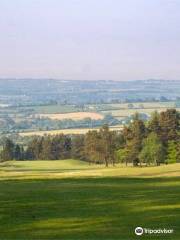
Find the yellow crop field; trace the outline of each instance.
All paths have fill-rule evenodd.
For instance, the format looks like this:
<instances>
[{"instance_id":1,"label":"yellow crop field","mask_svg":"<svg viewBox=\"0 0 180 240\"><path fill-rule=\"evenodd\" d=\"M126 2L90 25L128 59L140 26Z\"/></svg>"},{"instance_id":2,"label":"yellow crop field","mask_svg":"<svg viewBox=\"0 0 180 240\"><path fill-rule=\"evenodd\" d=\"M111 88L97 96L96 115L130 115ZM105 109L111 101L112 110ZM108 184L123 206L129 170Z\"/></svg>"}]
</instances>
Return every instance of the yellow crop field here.
<instances>
[{"instance_id":1,"label":"yellow crop field","mask_svg":"<svg viewBox=\"0 0 180 240\"><path fill-rule=\"evenodd\" d=\"M73 112L71 113L64 113L48 114L37 114L34 116L42 118L48 118L54 120L63 120L67 119L76 120L81 120L87 118L91 118L93 120L100 120L104 118L105 117L101 114L93 112Z\"/></svg>"},{"instance_id":2,"label":"yellow crop field","mask_svg":"<svg viewBox=\"0 0 180 240\"><path fill-rule=\"evenodd\" d=\"M20 136L24 137L33 136L37 136L52 135L63 134L67 135L74 134L74 135L81 134L86 134L88 131L93 130L99 130L99 128L76 128L72 129L62 129L58 130L42 131L37 131L27 132L19 133ZM117 131L122 130L123 126L124 125L116 125L118 126L114 126L110 127L110 130L115 130Z\"/></svg>"}]
</instances>

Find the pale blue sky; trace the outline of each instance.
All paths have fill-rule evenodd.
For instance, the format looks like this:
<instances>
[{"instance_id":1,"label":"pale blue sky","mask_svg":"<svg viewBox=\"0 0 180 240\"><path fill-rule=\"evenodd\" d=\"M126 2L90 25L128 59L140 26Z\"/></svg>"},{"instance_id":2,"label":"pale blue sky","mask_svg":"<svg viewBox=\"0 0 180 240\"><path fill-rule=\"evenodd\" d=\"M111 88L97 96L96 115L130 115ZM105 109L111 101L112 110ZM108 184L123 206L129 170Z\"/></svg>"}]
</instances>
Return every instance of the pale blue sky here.
<instances>
[{"instance_id":1,"label":"pale blue sky","mask_svg":"<svg viewBox=\"0 0 180 240\"><path fill-rule=\"evenodd\" d=\"M164 79L180 79L180 0L11 0L0 0L0 77L47 77L65 79L71 79L94 80L101 79L124 80L157 78Z\"/></svg>"}]
</instances>

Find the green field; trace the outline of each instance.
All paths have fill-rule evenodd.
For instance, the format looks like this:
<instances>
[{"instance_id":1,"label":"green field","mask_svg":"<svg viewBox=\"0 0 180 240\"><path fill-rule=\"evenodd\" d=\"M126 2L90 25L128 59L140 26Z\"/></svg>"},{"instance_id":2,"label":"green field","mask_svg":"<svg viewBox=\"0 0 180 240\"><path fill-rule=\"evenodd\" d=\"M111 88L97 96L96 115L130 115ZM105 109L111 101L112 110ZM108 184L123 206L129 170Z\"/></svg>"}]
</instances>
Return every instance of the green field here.
<instances>
[{"instance_id":1,"label":"green field","mask_svg":"<svg viewBox=\"0 0 180 240\"><path fill-rule=\"evenodd\" d=\"M176 240L180 239L179 223L180 219L179 213L180 207L179 199L180 193L180 164L176 164L157 167L149 167L139 168L127 167L120 165L114 167L104 168L104 166L88 165L87 163L74 160L65 160L61 161L37 161L17 162L13 161L0 164L0 239L3 240L15 239L19 240L32 239L38 239L89 240L109 240L118 239L123 240L140 239L134 233L134 228L138 226L149 228L173 228L175 232L171 235L144 235L140 237L143 239L169 239Z\"/></svg>"},{"instance_id":2,"label":"green field","mask_svg":"<svg viewBox=\"0 0 180 240\"><path fill-rule=\"evenodd\" d=\"M33 109L35 113L44 114L49 114L62 113L66 113L77 112L81 110L80 108L76 107L73 105L65 105L55 104L57 105L38 106L26 107L26 109L31 108L29 109Z\"/></svg>"}]
</instances>

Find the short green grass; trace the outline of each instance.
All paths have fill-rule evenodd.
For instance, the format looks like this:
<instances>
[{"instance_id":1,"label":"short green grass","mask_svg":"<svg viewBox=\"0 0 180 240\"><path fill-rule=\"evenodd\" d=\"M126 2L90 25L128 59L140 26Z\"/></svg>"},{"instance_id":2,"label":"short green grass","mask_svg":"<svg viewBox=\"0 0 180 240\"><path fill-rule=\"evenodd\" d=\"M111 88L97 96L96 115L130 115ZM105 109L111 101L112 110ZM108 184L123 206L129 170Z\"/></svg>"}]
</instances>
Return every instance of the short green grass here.
<instances>
[{"instance_id":1,"label":"short green grass","mask_svg":"<svg viewBox=\"0 0 180 240\"><path fill-rule=\"evenodd\" d=\"M0 240L28 240L32 239L93 240L116 240L146 239L169 239L176 240L180 239L179 223L180 221L180 204L179 200L180 194L180 164L165 166L146 168L137 168L120 166L112 167L107 169L102 166L89 165L83 162L72 160L65 160L63 161L50 161L8 162L0 165ZM134 234L134 228L138 226L149 228L173 228L175 232L171 235L163 235L159 236L145 235L138 237Z\"/></svg>"},{"instance_id":2,"label":"short green grass","mask_svg":"<svg viewBox=\"0 0 180 240\"><path fill-rule=\"evenodd\" d=\"M162 165L159 167L144 167L140 168L140 167L135 168L131 166L127 167L124 165L118 164L114 167L111 166L107 168L104 167L104 165L97 165L93 164L89 165L87 162L70 159L66 160L62 160L42 161L13 161L5 162L0 164L0 180L19 179L32 179L67 178L72 177L76 178L89 177L129 177L127 178L134 177L148 178L161 177L173 177L180 176L180 164Z\"/></svg>"}]
</instances>

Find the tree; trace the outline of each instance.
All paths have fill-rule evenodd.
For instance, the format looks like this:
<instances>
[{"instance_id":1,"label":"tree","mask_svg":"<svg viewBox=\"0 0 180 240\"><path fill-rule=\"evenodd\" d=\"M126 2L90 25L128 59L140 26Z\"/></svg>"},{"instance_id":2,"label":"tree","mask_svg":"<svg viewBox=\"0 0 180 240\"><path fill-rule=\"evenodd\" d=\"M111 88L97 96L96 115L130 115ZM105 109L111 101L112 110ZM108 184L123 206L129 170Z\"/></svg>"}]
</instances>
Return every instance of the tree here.
<instances>
[{"instance_id":1,"label":"tree","mask_svg":"<svg viewBox=\"0 0 180 240\"><path fill-rule=\"evenodd\" d=\"M115 150L117 150L120 142L122 141L122 137L118 136L117 135L114 131L110 131L108 125L104 125L99 131L99 132L94 130L87 133L85 137L84 146L84 150L86 158L89 162L100 163L104 163L107 168L109 164L111 164L110 163L114 165L115 163Z\"/></svg>"},{"instance_id":2,"label":"tree","mask_svg":"<svg viewBox=\"0 0 180 240\"><path fill-rule=\"evenodd\" d=\"M52 159L58 160L59 159L64 159L64 143L65 139L64 141L65 136L63 134L59 134L61 135L58 135L51 137L50 141L51 143L51 148L50 152L51 150Z\"/></svg>"},{"instance_id":3,"label":"tree","mask_svg":"<svg viewBox=\"0 0 180 240\"><path fill-rule=\"evenodd\" d=\"M160 122L159 120L160 116L158 112L156 110L153 114L152 112L151 118L148 123L148 130L149 132L153 132L157 134L159 136L161 130L160 127Z\"/></svg>"},{"instance_id":4,"label":"tree","mask_svg":"<svg viewBox=\"0 0 180 240\"><path fill-rule=\"evenodd\" d=\"M72 148L71 155L72 153L72 158L83 160L85 160L85 155L84 151L85 139L84 135L76 135L78 136L74 136L72 139Z\"/></svg>"},{"instance_id":5,"label":"tree","mask_svg":"<svg viewBox=\"0 0 180 240\"><path fill-rule=\"evenodd\" d=\"M39 159L46 160L53 160L54 158L52 151L52 143L51 138L50 136L46 136L46 137L42 139L41 144L40 152L39 155Z\"/></svg>"},{"instance_id":6,"label":"tree","mask_svg":"<svg viewBox=\"0 0 180 240\"><path fill-rule=\"evenodd\" d=\"M125 163L127 167L128 161L129 157L128 159L129 153L127 148L123 148L116 151L116 157L117 161L121 163Z\"/></svg>"},{"instance_id":7,"label":"tree","mask_svg":"<svg viewBox=\"0 0 180 240\"><path fill-rule=\"evenodd\" d=\"M146 128L144 122L139 118L139 114L137 113L133 116L133 120L129 125L129 126L124 128L123 134L126 142L126 147L125 145L126 151L126 161L128 162L132 162L134 166L137 166L139 162L138 156L142 148L142 142L144 138L146 135Z\"/></svg>"},{"instance_id":8,"label":"tree","mask_svg":"<svg viewBox=\"0 0 180 240\"><path fill-rule=\"evenodd\" d=\"M101 144L100 141L101 140L99 135L97 131L95 130L91 131L90 131L85 135L84 146L84 152L86 160L90 163L101 163L100 153L99 146Z\"/></svg>"},{"instance_id":9,"label":"tree","mask_svg":"<svg viewBox=\"0 0 180 240\"><path fill-rule=\"evenodd\" d=\"M176 148L177 152L177 161L179 164L180 160L180 141L177 141L176 145L178 146Z\"/></svg>"},{"instance_id":10,"label":"tree","mask_svg":"<svg viewBox=\"0 0 180 240\"><path fill-rule=\"evenodd\" d=\"M110 131L108 125L104 125L100 130L99 132L100 140L98 146L99 144L99 149L101 158L105 164L105 165L107 168L110 163L114 165L115 165L115 150L117 150L117 147L116 142L117 136L115 132L114 131ZM120 138L119 139L120 141Z\"/></svg>"},{"instance_id":11,"label":"tree","mask_svg":"<svg viewBox=\"0 0 180 240\"><path fill-rule=\"evenodd\" d=\"M139 155L139 158L142 163L146 163L146 165L149 165L154 164L159 165L162 161L163 163L164 155L163 146L158 137L156 133L150 133L146 139L144 139L143 143L143 147Z\"/></svg>"},{"instance_id":12,"label":"tree","mask_svg":"<svg viewBox=\"0 0 180 240\"><path fill-rule=\"evenodd\" d=\"M66 159L71 157L72 142L70 137L66 136L64 136L64 140L63 149L64 149L63 154L63 158Z\"/></svg>"},{"instance_id":13,"label":"tree","mask_svg":"<svg viewBox=\"0 0 180 240\"><path fill-rule=\"evenodd\" d=\"M163 112L160 113L159 124L160 122L160 133L161 139L163 143L163 144L167 145L168 141L172 141L171 140L175 141L177 140L179 136L178 137L179 126L180 128L179 121L179 113L175 110L177 109L168 109L167 111Z\"/></svg>"},{"instance_id":14,"label":"tree","mask_svg":"<svg viewBox=\"0 0 180 240\"><path fill-rule=\"evenodd\" d=\"M138 166L139 160L139 158L138 157L142 147L141 144L142 146L142 140L139 139L139 138L135 138L127 142L126 148L127 154L127 160L125 161L130 162L134 165L132 166Z\"/></svg>"},{"instance_id":15,"label":"tree","mask_svg":"<svg viewBox=\"0 0 180 240\"><path fill-rule=\"evenodd\" d=\"M142 140L146 135L146 128L143 120L140 119L140 117L138 113L136 113L133 117L132 121L129 125L129 126L124 128L123 132L125 140L131 140L135 138L140 140L138 141L142 141Z\"/></svg>"},{"instance_id":16,"label":"tree","mask_svg":"<svg viewBox=\"0 0 180 240\"><path fill-rule=\"evenodd\" d=\"M29 159L34 160L41 159L42 149L42 145L44 138L45 137L34 137L28 144L26 152L26 158Z\"/></svg>"},{"instance_id":17,"label":"tree","mask_svg":"<svg viewBox=\"0 0 180 240\"><path fill-rule=\"evenodd\" d=\"M167 157L166 162L167 164L176 163L177 161L178 154L177 152L176 143L174 141L170 141L168 142Z\"/></svg>"},{"instance_id":18,"label":"tree","mask_svg":"<svg viewBox=\"0 0 180 240\"><path fill-rule=\"evenodd\" d=\"M14 159L17 160L22 160L23 158L23 151L24 153L23 147L20 147L17 143L14 148Z\"/></svg>"},{"instance_id":19,"label":"tree","mask_svg":"<svg viewBox=\"0 0 180 240\"><path fill-rule=\"evenodd\" d=\"M100 130L100 132L99 132L101 140L100 141L100 150L101 156L104 162L106 167L108 167L110 158L111 156L111 136L108 125L104 125Z\"/></svg>"},{"instance_id":20,"label":"tree","mask_svg":"<svg viewBox=\"0 0 180 240\"><path fill-rule=\"evenodd\" d=\"M6 138L4 143L3 145L3 149L1 153L1 157L2 161L6 161L13 160L14 158L14 144L10 139Z\"/></svg>"}]
</instances>

